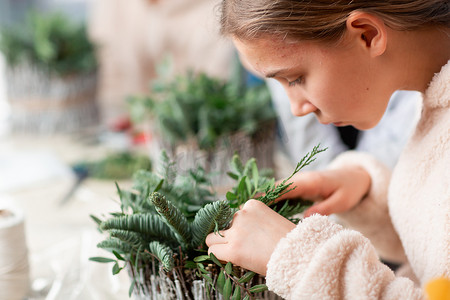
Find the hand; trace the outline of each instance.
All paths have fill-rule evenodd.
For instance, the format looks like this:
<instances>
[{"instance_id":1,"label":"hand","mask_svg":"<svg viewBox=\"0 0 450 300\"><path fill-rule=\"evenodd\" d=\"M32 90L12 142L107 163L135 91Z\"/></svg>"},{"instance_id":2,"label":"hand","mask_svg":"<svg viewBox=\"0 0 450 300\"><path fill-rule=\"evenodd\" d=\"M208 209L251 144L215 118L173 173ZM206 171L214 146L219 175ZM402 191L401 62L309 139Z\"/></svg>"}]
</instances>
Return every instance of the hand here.
<instances>
[{"instance_id":1,"label":"hand","mask_svg":"<svg viewBox=\"0 0 450 300\"><path fill-rule=\"evenodd\" d=\"M230 228L219 233L221 234L212 233L207 236L206 243L209 248L208 253L213 253L219 260L232 262L232 263L265 276L267 269L267 264L278 242L282 238L295 227L295 224L283 217L261 202L256 200L248 200L242 208L235 214Z\"/></svg>"},{"instance_id":2,"label":"hand","mask_svg":"<svg viewBox=\"0 0 450 300\"><path fill-rule=\"evenodd\" d=\"M294 184L290 186L296 188L276 200L302 198L316 202L314 205L305 211L304 218L316 213L323 215L328 215L347 211L355 207L368 192L370 187L371 181L370 175L363 168L355 166L350 166L345 168L339 169L320 171L304 172L298 173L291 179Z\"/></svg>"}]
</instances>

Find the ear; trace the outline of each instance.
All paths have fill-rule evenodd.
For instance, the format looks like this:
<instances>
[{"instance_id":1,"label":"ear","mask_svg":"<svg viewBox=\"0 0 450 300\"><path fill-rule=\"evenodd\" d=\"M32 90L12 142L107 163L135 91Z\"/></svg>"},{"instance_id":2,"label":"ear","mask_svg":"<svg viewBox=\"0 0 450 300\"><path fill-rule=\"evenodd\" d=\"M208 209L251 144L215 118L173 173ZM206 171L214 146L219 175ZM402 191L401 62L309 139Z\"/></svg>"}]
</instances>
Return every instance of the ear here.
<instances>
[{"instance_id":1,"label":"ear","mask_svg":"<svg viewBox=\"0 0 450 300\"><path fill-rule=\"evenodd\" d=\"M382 19L371 14L359 11L353 11L347 19L346 24L346 28L349 35L355 38L357 42L367 50L369 51L371 56L374 57L382 55L385 52L387 43L387 33L386 26Z\"/></svg>"}]
</instances>

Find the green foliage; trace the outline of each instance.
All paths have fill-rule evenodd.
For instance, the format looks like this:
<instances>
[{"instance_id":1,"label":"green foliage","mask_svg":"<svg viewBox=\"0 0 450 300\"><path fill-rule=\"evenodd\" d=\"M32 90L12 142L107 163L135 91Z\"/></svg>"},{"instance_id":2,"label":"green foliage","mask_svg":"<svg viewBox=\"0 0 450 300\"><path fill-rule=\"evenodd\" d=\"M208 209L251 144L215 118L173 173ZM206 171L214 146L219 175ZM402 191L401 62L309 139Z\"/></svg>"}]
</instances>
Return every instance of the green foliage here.
<instances>
[{"instance_id":1,"label":"green foliage","mask_svg":"<svg viewBox=\"0 0 450 300\"><path fill-rule=\"evenodd\" d=\"M138 97L133 97L129 99L131 115L136 122L148 116L155 118L161 134L165 138L173 145L179 144L191 139L195 139L200 149L208 150L216 147L219 139L240 131L250 135L254 134L263 123L274 121L276 117L274 109L272 108L270 94L267 88L263 85L251 87L246 87L241 72L236 71L235 77L226 82L210 76L204 73L196 73L192 72L169 79L165 68L161 65L159 77L153 83L150 96ZM237 71L242 69L236 67Z\"/></svg>"},{"instance_id":2,"label":"green foliage","mask_svg":"<svg viewBox=\"0 0 450 300\"><path fill-rule=\"evenodd\" d=\"M261 176L255 160L251 159L244 164L237 155L233 155L229 176L236 180L239 184L226 194L231 207L238 208L249 199L255 199L263 202L283 216L298 224L299 220L293 216L302 212L307 207L311 205L310 202L299 199L275 202L275 200L291 190L292 182L288 181L303 168L310 164L315 160L315 156L327 149L320 149L318 145L313 148L311 152L307 153L296 166L293 172L288 178L284 179L281 183L277 184L273 178L269 178L265 176Z\"/></svg>"},{"instance_id":3,"label":"green foliage","mask_svg":"<svg viewBox=\"0 0 450 300\"><path fill-rule=\"evenodd\" d=\"M171 248L161 243L156 241L153 241L149 243L149 252L155 256L161 263L163 267L166 271L169 271L173 269L174 265L174 256L173 252Z\"/></svg>"},{"instance_id":4,"label":"green foliage","mask_svg":"<svg viewBox=\"0 0 450 300\"><path fill-rule=\"evenodd\" d=\"M223 229L227 227L233 216L233 212L227 201L219 200L212 203L206 205L198 211L192 224L192 234L193 232L192 241L193 245L197 246L201 248L205 245L205 241L206 237L209 233Z\"/></svg>"},{"instance_id":5,"label":"green foliage","mask_svg":"<svg viewBox=\"0 0 450 300\"><path fill-rule=\"evenodd\" d=\"M192 238L191 228L189 223L186 217L176 206L172 204L161 194L154 192L150 197L150 201L155 207L158 213L162 218L170 227L177 237L177 239L183 250L189 245Z\"/></svg>"},{"instance_id":6,"label":"green foliage","mask_svg":"<svg viewBox=\"0 0 450 300\"><path fill-rule=\"evenodd\" d=\"M5 55L8 65L13 66L24 63L28 63L41 69L49 71L58 75L68 75L74 73L85 73L95 71L97 66L94 47L88 38L85 26L76 24L69 21L67 17L59 13L55 13L46 15L35 12L30 12L25 24L18 24L12 27L4 27L0 34L0 49Z\"/></svg>"},{"instance_id":7,"label":"green foliage","mask_svg":"<svg viewBox=\"0 0 450 300\"><path fill-rule=\"evenodd\" d=\"M113 217L101 223L100 228L102 231L123 230L135 234L144 242L148 242L152 240L162 240L174 244L178 242L177 236L165 222L162 218L155 214L141 213L136 214L126 215Z\"/></svg>"},{"instance_id":8,"label":"green foliage","mask_svg":"<svg viewBox=\"0 0 450 300\"><path fill-rule=\"evenodd\" d=\"M128 264L134 267L134 274L140 274L139 270L147 266L153 266L153 270L160 269L170 274L176 270L194 269L196 278L203 278L209 285L206 289L217 289L225 299L237 299L263 292L268 287L255 281L255 273L235 267L229 262L224 265L213 254L205 255L206 248L205 241L207 235L212 232L227 229L236 210L250 198L255 198L267 204L279 213L295 222L294 216L302 211L306 207L306 203L299 200L290 200L275 204L274 200L291 189L288 180L302 168L314 161L316 155L323 151L317 146L299 162L290 177L278 184L271 178L260 172L254 159L243 163L236 154L231 161L229 175L238 183L226 194L227 200L219 200L209 184L208 175L201 168L190 170L185 174L175 173L175 163L170 161L164 152L161 157L163 164L162 176L153 172L140 171L135 174L133 190L124 191L117 187L121 202L121 211L109 214L112 215L103 220L99 217L91 216L98 225L100 230L109 236L97 246L114 254L118 260L95 257L90 260L106 263L113 262L113 275L121 271ZM185 272L178 272L182 277Z\"/></svg>"},{"instance_id":9,"label":"green foliage","mask_svg":"<svg viewBox=\"0 0 450 300\"><path fill-rule=\"evenodd\" d=\"M151 170L152 166L151 161L147 155L129 152L120 152L116 153L112 153L101 159L96 161L83 161L76 164L75 167L86 169L90 178L119 180L132 178L134 173L140 170Z\"/></svg>"}]
</instances>

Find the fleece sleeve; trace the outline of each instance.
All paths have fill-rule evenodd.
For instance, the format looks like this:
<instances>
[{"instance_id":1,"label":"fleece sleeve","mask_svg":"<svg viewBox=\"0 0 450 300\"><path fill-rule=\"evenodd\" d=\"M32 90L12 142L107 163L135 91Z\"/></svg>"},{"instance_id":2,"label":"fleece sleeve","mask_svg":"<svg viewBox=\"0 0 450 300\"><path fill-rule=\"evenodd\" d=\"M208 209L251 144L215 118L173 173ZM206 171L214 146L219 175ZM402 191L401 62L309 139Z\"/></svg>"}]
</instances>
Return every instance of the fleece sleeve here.
<instances>
[{"instance_id":1,"label":"fleece sleeve","mask_svg":"<svg viewBox=\"0 0 450 300\"><path fill-rule=\"evenodd\" d=\"M388 188L391 175L391 171L383 164L377 161L374 157L367 153L351 151L339 155L331 164L329 168L334 169L346 166L355 165L364 168L369 174L371 178L371 186L369 191L365 198L354 208L347 212L337 215L341 223L348 228L354 229L360 232L371 241L380 257L391 262L402 263L406 262L406 257L400 240L397 233L392 224L387 202Z\"/></svg>"},{"instance_id":2,"label":"fleece sleeve","mask_svg":"<svg viewBox=\"0 0 450 300\"><path fill-rule=\"evenodd\" d=\"M370 241L357 231L346 229L332 221L326 216L314 215L305 219L283 239L279 242L269 261L266 277L266 282L270 290L288 300L315 299L406 299L411 300L424 299L422 291L414 286L413 282L405 278L397 278L391 270L379 261L377 254Z\"/></svg>"}]
</instances>

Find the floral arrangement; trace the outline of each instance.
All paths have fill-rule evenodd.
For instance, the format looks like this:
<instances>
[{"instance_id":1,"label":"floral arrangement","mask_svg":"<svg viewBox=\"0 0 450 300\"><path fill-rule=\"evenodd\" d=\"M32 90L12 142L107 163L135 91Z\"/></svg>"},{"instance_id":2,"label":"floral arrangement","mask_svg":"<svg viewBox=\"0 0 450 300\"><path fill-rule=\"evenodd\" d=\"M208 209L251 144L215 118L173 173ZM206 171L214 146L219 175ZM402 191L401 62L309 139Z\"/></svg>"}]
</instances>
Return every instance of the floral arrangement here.
<instances>
[{"instance_id":1,"label":"floral arrangement","mask_svg":"<svg viewBox=\"0 0 450 300\"><path fill-rule=\"evenodd\" d=\"M243 163L238 155L233 156L228 174L237 184L226 193L226 199L219 199L210 183L210 176L200 167L190 170L185 174L176 173L175 164L163 151L162 158L164 168L159 173L147 171L138 171L134 177L134 186L132 190L126 191L117 186L121 205L121 210L102 217L91 216L98 225L99 230L107 235L106 239L100 242L97 246L112 253L115 258L94 257L90 260L106 263L113 263L112 271L115 275L125 268L132 279L130 295L145 297L156 296L160 299L214 299L220 296L224 299L249 299L266 297L268 292L262 277L252 272L219 260L212 254L208 256L205 240L209 233L227 228L240 205L253 198L263 202L288 219L296 223L300 220L297 215L312 203L298 199L276 202L275 200L292 189L289 180L304 167L314 161L317 154L325 150L316 145L296 166L291 176L279 183L268 173L259 170L255 158Z\"/></svg>"}]
</instances>

